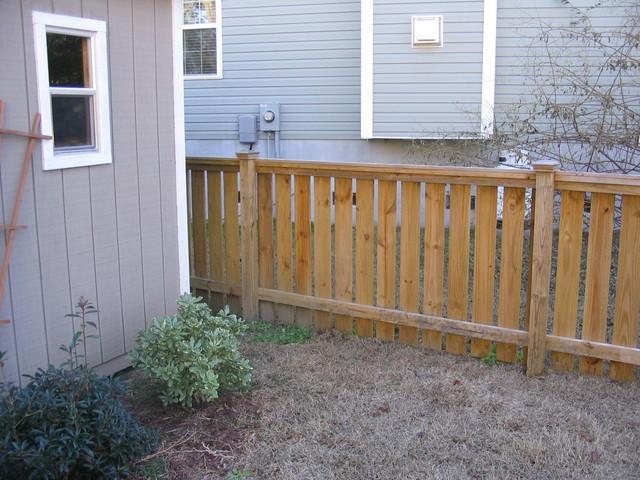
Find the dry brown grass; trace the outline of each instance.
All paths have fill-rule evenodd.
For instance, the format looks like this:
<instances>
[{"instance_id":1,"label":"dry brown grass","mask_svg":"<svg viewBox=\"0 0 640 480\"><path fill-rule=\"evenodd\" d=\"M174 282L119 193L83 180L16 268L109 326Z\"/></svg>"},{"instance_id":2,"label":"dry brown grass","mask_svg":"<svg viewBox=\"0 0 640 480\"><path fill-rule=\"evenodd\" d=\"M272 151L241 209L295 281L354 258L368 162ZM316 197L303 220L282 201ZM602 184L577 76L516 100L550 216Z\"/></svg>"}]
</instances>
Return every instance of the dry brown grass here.
<instances>
[{"instance_id":1,"label":"dry brown grass","mask_svg":"<svg viewBox=\"0 0 640 480\"><path fill-rule=\"evenodd\" d=\"M640 478L640 384L616 384L606 379L548 373L544 378L528 379L517 365L488 366L474 359L421 351L414 348L327 333L305 344L283 345L248 342L243 348L254 366L253 388L246 393L227 396L210 406L192 411L162 408L143 382L134 389L133 403L145 422L162 429L165 447L191 434L195 435L166 455L167 473L155 478L365 479L482 478Z\"/></svg>"},{"instance_id":2,"label":"dry brown grass","mask_svg":"<svg viewBox=\"0 0 640 480\"><path fill-rule=\"evenodd\" d=\"M537 379L526 378L518 366L487 366L476 360L435 353L424 353L412 348L356 338L343 339L327 335L306 344L282 346L263 344L247 345L247 352L255 366L253 394L260 405L260 415L256 432L233 463L235 468L252 472L259 478L288 479L537 478L640 478L640 389L638 383L622 385L603 379L553 374Z\"/></svg>"}]
</instances>

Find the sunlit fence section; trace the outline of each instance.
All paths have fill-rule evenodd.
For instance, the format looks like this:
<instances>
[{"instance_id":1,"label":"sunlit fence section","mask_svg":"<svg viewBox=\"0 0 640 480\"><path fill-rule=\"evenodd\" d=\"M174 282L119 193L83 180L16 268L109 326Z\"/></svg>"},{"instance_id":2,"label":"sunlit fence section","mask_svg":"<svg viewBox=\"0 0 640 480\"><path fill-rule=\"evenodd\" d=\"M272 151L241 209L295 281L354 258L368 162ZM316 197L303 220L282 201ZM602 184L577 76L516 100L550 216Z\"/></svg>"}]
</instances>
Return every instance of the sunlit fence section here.
<instances>
[{"instance_id":1,"label":"sunlit fence section","mask_svg":"<svg viewBox=\"0 0 640 480\"><path fill-rule=\"evenodd\" d=\"M192 288L215 306L229 304L250 319L299 324L438 350L513 363L523 361L530 375L539 375L547 365L564 372L578 367L581 373L602 375L606 368L613 379L633 379L640 361L638 333L640 294L640 177L560 172L553 163L540 163L528 170L269 160L245 154L236 159L188 159Z\"/></svg>"}]
</instances>

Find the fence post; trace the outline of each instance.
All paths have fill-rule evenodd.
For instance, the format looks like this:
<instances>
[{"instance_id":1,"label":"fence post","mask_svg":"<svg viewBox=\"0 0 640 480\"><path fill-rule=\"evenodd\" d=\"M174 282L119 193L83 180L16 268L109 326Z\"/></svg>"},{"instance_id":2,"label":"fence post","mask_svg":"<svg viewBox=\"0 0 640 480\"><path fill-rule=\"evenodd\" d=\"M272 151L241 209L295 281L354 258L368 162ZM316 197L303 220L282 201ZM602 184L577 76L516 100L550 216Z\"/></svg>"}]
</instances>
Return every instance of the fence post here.
<instances>
[{"instance_id":1,"label":"fence post","mask_svg":"<svg viewBox=\"0 0 640 480\"><path fill-rule=\"evenodd\" d=\"M536 376L544 373L545 361L545 355L551 268L555 182L555 172L559 165L557 161L540 161L533 164L536 177L535 204L532 257L530 261L531 277L529 321L529 337L527 361L527 376Z\"/></svg>"},{"instance_id":2,"label":"fence post","mask_svg":"<svg viewBox=\"0 0 640 480\"><path fill-rule=\"evenodd\" d=\"M242 309L244 319L248 321L257 321L259 308L258 289L259 278L258 273L258 216L256 163L259 153L253 151L237 152L240 166L240 194L241 216L241 253L242 275L241 279Z\"/></svg>"}]
</instances>

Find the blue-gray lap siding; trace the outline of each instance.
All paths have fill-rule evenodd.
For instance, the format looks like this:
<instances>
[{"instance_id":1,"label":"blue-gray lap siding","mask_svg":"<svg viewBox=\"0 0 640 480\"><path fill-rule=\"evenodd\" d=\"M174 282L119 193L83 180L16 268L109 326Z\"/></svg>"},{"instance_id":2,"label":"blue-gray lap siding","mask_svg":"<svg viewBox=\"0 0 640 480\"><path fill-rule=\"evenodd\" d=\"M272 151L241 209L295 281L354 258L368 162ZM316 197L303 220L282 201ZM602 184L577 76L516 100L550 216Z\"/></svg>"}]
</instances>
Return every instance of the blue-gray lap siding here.
<instances>
[{"instance_id":1,"label":"blue-gray lap siding","mask_svg":"<svg viewBox=\"0 0 640 480\"><path fill-rule=\"evenodd\" d=\"M376 0L374 4L373 47L373 137L386 137L424 138L448 136L477 136L480 132L480 111L482 90L483 20L484 0L462 1L396 2L388 0ZM412 15L443 15L444 42L442 47L412 47L411 30L411 19Z\"/></svg>"},{"instance_id":2,"label":"blue-gray lap siding","mask_svg":"<svg viewBox=\"0 0 640 480\"><path fill-rule=\"evenodd\" d=\"M360 0L332 0L320 2L313 0L222 0L223 19L223 80L185 80L185 98L187 153L194 155L233 155L237 148L237 115L246 113L257 114L259 103L276 101L281 103L283 157L291 158L366 161L422 161L423 154L406 141L360 141ZM410 1L374 0L374 135L388 137L452 136L479 133L482 85L483 0L435 1ZM539 45L540 21L568 26L577 16L562 0L498 0L496 78L496 114L498 118L531 89L527 67L540 52ZM411 15L442 14L444 18L444 49L411 49ZM619 9L595 9L596 24L604 26L619 24L624 15ZM264 139L258 147L266 155ZM584 7L589 1L571 2Z\"/></svg>"},{"instance_id":3,"label":"blue-gray lap siding","mask_svg":"<svg viewBox=\"0 0 640 480\"><path fill-rule=\"evenodd\" d=\"M33 115L38 111L35 75L32 16L34 10L103 20L107 22L110 75L113 164L43 172L40 149L36 147L19 220L28 227L18 231L10 268L10 276L1 314L11 324L0 326L0 351L7 351L4 375L12 381L50 363L57 364L65 358L58 346L71 340L72 321L65 317L80 296L90 299L98 307L99 340L92 340L88 346L88 357L92 365L100 365L102 371L112 372L126 365L126 354L134 344L137 333L151 317L174 311L174 304L178 291L178 275L172 54L172 0L3 0L0 4L0 96L6 103L5 128L28 130ZM1 223L8 222L18 181L20 163L26 144L24 139L5 137L0 148ZM0 255L4 255L4 242L0 242Z\"/></svg>"}]
</instances>

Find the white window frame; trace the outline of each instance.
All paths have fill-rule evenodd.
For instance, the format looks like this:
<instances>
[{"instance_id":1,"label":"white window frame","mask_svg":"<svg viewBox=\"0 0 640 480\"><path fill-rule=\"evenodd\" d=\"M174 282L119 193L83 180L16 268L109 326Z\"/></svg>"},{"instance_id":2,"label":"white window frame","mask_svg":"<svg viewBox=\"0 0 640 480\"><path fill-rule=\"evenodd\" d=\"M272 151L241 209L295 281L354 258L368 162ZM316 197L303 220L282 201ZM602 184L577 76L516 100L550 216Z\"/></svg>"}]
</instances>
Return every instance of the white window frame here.
<instances>
[{"instance_id":1,"label":"white window frame","mask_svg":"<svg viewBox=\"0 0 640 480\"><path fill-rule=\"evenodd\" d=\"M39 12L33 12L34 42L39 110L42 117L42 133L53 136L53 127L51 105L51 97L53 93L74 94L74 89L66 88L50 87L46 34L51 32L79 36L89 38L91 85L92 89L76 89L75 94L85 94L90 90L94 97L92 125L94 129L95 146L73 151L54 151L54 140L42 140L43 170L51 170L112 163L108 66L106 25L104 21Z\"/></svg>"},{"instance_id":2,"label":"white window frame","mask_svg":"<svg viewBox=\"0 0 640 480\"><path fill-rule=\"evenodd\" d=\"M216 75L206 74L188 74L184 73L184 80L217 79L223 79L222 46L222 0L216 0L216 22L193 24L185 24L183 15L184 9L184 0L179 1L181 8L181 21L182 25L181 34L183 34L184 30L201 29L216 29ZM183 66L183 73L184 71L184 64Z\"/></svg>"}]
</instances>

